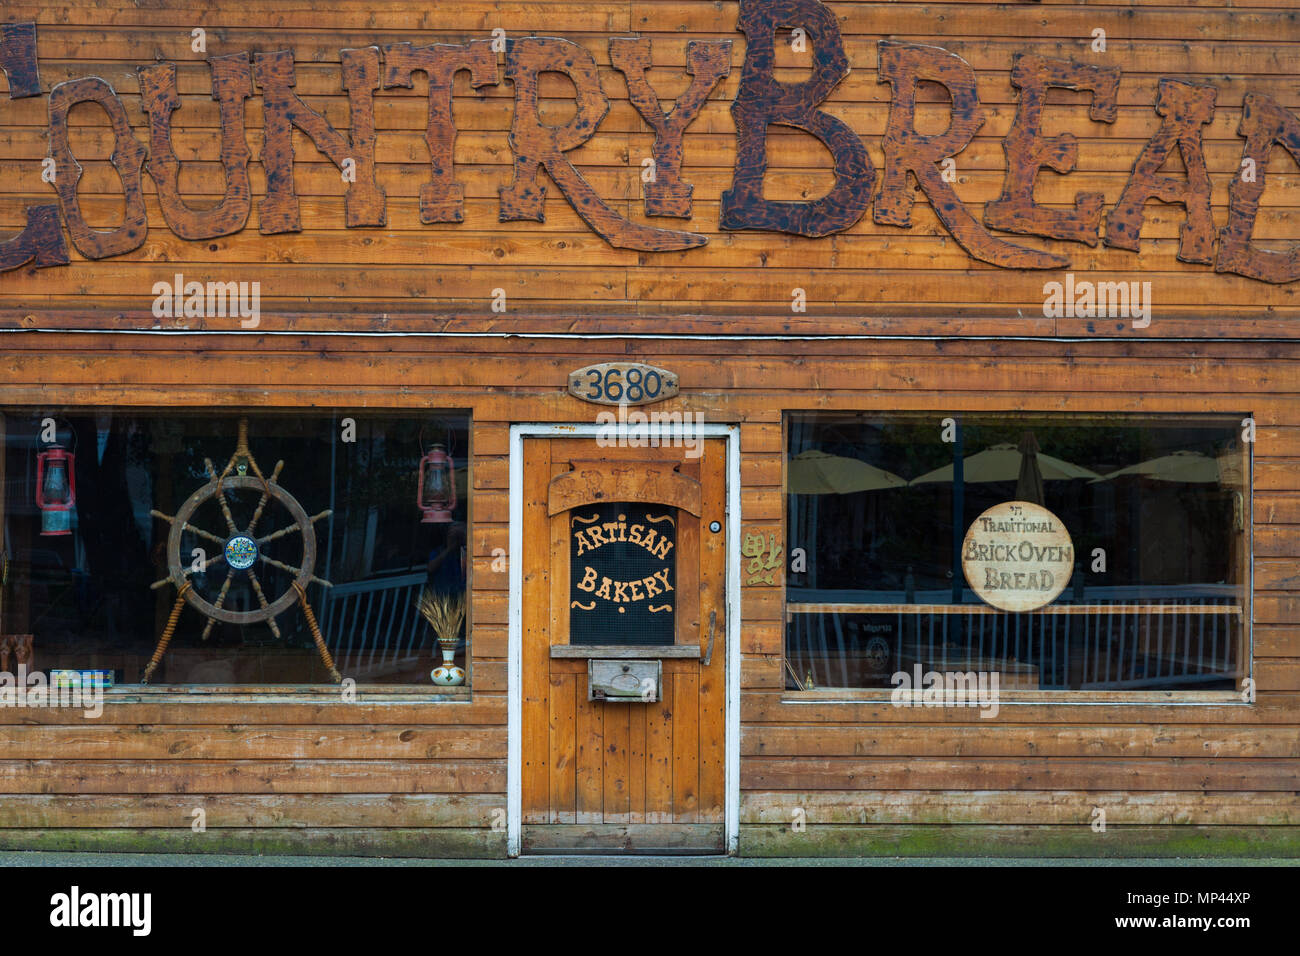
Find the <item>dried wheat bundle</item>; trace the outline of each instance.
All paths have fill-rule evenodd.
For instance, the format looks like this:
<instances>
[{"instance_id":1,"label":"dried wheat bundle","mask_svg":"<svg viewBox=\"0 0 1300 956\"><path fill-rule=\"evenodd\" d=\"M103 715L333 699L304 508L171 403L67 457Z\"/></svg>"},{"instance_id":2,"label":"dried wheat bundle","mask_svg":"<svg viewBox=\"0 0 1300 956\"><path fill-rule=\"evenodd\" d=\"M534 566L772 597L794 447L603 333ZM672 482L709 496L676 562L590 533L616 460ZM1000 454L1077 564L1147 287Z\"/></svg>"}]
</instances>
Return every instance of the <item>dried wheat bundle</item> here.
<instances>
[{"instance_id":1,"label":"dried wheat bundle","mask_svg":"<svg viewBox=\"0 0 1300 956\"><path fill-rule=\"evenodd\" d=\"M419 610L423 617L429 622L439 641L452 642L458 639L465 612L464 597L447 594L435 593L426 589L420 600Z\"/></svg>"}]
</instances>

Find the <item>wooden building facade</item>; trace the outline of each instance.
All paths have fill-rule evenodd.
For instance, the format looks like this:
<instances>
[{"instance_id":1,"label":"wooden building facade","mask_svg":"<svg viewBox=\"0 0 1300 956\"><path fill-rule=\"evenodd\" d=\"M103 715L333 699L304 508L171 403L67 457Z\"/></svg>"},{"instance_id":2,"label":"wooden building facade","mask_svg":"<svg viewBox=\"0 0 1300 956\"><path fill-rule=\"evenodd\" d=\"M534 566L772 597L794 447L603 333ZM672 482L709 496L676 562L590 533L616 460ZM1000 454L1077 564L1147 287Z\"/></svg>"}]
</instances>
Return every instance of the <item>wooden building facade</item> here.
<instances>
[{"instance_id":1,"label":"wooden building facade","mask_svg":"<svg viewBox=\"0 0 1300 956\"><path fill-rule=\"evenodd\" d=\"M382 4L258 2L6 4L0 53L0 504L7 582L0 597L0 671L106 684L98 714L10 690L0 709L0 846L479 856L591 850L789 855L1293 855L1300 851L1300 160L1300 13L1277 0L1194 4L599 0ZM421 595L463 599L465 622L446 642L450 672L419 608ZM970 571L981 552L1015 567Z\"/></svg>"}]
</instances>

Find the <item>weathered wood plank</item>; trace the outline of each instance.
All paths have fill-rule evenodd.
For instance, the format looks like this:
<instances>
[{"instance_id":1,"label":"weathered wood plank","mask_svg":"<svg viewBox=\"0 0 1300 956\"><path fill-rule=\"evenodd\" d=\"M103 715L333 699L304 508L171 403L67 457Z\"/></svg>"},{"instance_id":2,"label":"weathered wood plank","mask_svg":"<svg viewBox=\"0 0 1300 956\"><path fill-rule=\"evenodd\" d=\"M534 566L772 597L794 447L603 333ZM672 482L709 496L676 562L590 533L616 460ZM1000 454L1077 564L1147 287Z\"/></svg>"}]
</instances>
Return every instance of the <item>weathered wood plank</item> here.
<instances>
[{"instance_id":1,"label":"weathered wood plank","mask_svg":"<svg viewBox=\"0 0 1300 956\"><path fill-rule=\"evenodd\" d=\"M576 775L577 769L576 736L578 675L564 674L552 674L550 678L549 711L549 809L548 822L556 824L571 824L576 822Z\"/></svg>"},{"instance_id":2,"label":"weathered wood plank","mask_svg":"<svg viewBox=\"0 0 1300 956\"><path fill-rule=\"evenodd\" d=\"M168 762L175 760L283 760L376 759L421 760L504 759L507 750L504 728L466 725L373 727L258 724L234 724L217 727L181 727L151 724L128 726L107 726L88 720L76 726L9 725L0 744L0 759L35 759L57 755L62 759L111 759ZM263 708L273 715L275 706L268 704Z\"/></svg>"},{"instance_id":3,"label":"weathered wood plank","mask_svg":"<svg viewBox=\"0 0 1300 956\"><path fill-rule=\"evenodd\" d=\"M1048 824L1091 825L1096 807L1106 810L1108 825L1300 825L1300 795L1274 792L1207 793L1179 791L1148 793L1121 793L1102 791L1002 791L950 792L895 790L891 791L825 791L805 794L780 791L748 791L741 795L741 823L791 826L801 809L807 824Z\"/></svg>"},{"instance_id":4,"label":"weathered wood plank","mask_svg":"<svg viewBox=\"0 0 1300 956\"><path fill-rule=\"evenodd\" d=\"M404 793L505 793L505 760L436 760L414 761L370 760L180 760L160 762L112 759L85 760L0 760L0 793L357 793L391 792Z\"/></svg>"},{"instance_id":5,"label":"weathered wood plank","mask_svg":"<svg viewBox=\"0 0 1300 956\"><path fill-rule=\"evenodd\" d=\"M0 829L0 848L14 850L73 852L233 853L268 856L287 855L366 856L430 858L505 858L506 850L504 829L440 827L404 828L244 828L210 829L200 835L186 827L174 829L158 828L138 829L112 828Z\"/></svg>"},{"instance_id":6,"label":"weathered wood plank","mask_svg":"<svg viewBox=\"0 0 1300 956\"><path fill-rule=\"evenodd\" d=\"M203 809L205 826L215 828L491 827L497 810L504 810L504 795L500 794L141 794L137 795L99 794L84 795L8 794L0 798L0 828L74 828L78 827L189 828L195 820L194 810Z\"/></svg>"},{"instance_id":7,"label":"weathered wood plank","mask_svg":"<svg viewBox=\"0 0 1300 956\"><path fill-rule=\"evenodd\" d=\"M566 853L595 851L633 853L719 853L723 851L724 837L721 824L675 824L595 824L563 827L530 825L523 828L523 847L526 852L542 853L553 852Z\"/></svg>"},{"instance_id":8,"label":"weathered wood plank","mask_svg":"<svg viewBox=\"0 0 1300 956\"><path fill-rule=\"evenodd\" d=\"M674 705L672 750L673 772L673 796L672 809L674 823L699 823L700 752L699 747L699 678L696 673L674 675Z\"/></svg>"},{"instance_id":9,"label":"weathered wood plank","mask_svg":"<svg viewBox=\"0 0 1300 956\"><path fill-rule=\"evenodd\" d=\"M1134 703L1112 698L1107 703L1099 703L1095 695L1086 712L1100 725L1117 724L1210 724L1236 726L1283 725L1293 724L1300 709L1300 694L1281 692L1274 694L1261 694L1253 706L1241 701L1175 707L1163 706L1161 702ZM917 709L892 706L887 698L872 702L822 701L805 699L794 702L784 700L784 692L778 688L753 689L742 698L742 725L775 723L834 724L913 723L917 718ZM1080 711L1076 703L1044 703L1005 705L1002 714L1013 714L1017 722L1039 724L1078 724ZM989 722L978 717L978 711L966 708L932 708L925 712L925 722L932 724L980 726ZM1171 692L1161 695L1166 703L1178 702L1181 695Z\"/></svg>"},{"instance_id":10,"label":"weathered wood plank","mask_svg":"<svg viewBox=\"0 0 1300 956\"><path fill-rule=\"evenodd\" d=\"M742 788L747 789L1048 789L1100 789L1133 791L1178 789L1200 791L1243 790L1293 790L1300 761L1285 759L1260 760L1220 758L1207 760L1190 758L1113 760L1088 758L988 758L966 759L914 758L883 758L755 757L742 766Z\"/></svg>"},{"instance_id":11,"label":"weathered wood plank","mask_svg":"<svg viewBox=\"0 0 1300 956\"><path fill-rule=\"evenodd\" d=\"M788 827L741 825L740 854L747 856L783 856L854 857L858 856L939 857L1164 858L1235 857L1290 858L1300 856L1300 829L1282 826L1108 826L1105 832L1094 832L1090 826L931 825L817 826L792 835Z\"/></svg>"},{"instance_id":12,"label":"weathered wood plank","mask_svg":"<svg viewBox=\"0 0 1300 956\"><path fill-rule=\"evenodd\" d=\"M970 757L1076 757L1125 759L1172 757L1300 758L1300 736L1289 725L1237 728L1196 725L1065 726L1022 723L1007 724L1005 711L999 720L983 720L979 726L931 725L923 722L923 715L910 725L893 724L840 726L820 724L786 725L765 724L747 728L742 738L742 755L763 756L888 757L899 756Z\"/></svg>"}]
</instances>

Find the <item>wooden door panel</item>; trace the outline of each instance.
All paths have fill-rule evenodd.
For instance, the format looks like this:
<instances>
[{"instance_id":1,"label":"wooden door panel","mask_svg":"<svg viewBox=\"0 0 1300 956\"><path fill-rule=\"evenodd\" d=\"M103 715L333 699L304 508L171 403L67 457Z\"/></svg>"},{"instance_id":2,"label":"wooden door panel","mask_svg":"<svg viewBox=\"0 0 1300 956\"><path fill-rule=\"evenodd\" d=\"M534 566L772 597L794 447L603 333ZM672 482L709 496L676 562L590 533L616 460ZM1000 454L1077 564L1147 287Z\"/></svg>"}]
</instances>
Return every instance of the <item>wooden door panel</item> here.
<instances>
[{"instance_id":1,"label":"wooden door panel","mask_svg":"<svg viewBox=\"0 0 1300 956\"><path fill-rule=\"evenodd\" d=\"M666 670L663 692L666 699L663 704L645 707L647 749L646 772L646 808L645 823L671 824L673 816L673 712L670 705L672 684Z\"/></svg>"},{"instance_id":2,"label":"wooden door panel","mask_svg":"<svg viewBox=\"0 0 1300 956\"><path fill-rule=\"evenodd\" d=\"M550 680L549 721L549 776L550 798L547 822L555 824L576 824L577 767L577 723L576 698L578 687L576 676L570 673L553 673Z\"/></svg>"},{"instance_id":3,"label":"wooden door panel","mask_svg":"<svg viewBox=\"0 0 1300 956\"><path fill-rule=\"evenodd\" d=\"M587 686L586 674L582 674L575 681L576 691L575 695L576 723L578 730L578 763L576 779L576 823L603 823L603 710L586 706Z\"/></svg>"},{"instance_id":4,"label":"wooden door panel","mask_svg":"<svg viewBox=\"0 0 1300 956\"><path fill-rule=\"evenodd\" d=\"M703 458L683 459L681 449L601 449L593 441L528 439L524 444L523 649L523 815L526 848L697 849L720 847L725 771L725 561L726 491L725 442L709 440ZM675 618L676 642L707 649L710 611L714 611L715 644L709 668L698 658L663 658L660 700L653 703L588 702L587 659L551 658L551 646L568 644L570 513L566 510L548 516L548 486L579 460L585 469L617 466L626 477L629 462L647 464L646 475L672 462L679 474L700 483L700 516L677 509ZM712 520L721 523L723 533L707 531ZM655 658L654 648L645 648L645 658Z\"/></svg>"},{"instance_id":5,"label":"wooden door panel","mask_svg":"<svg viewBox=\"0 0 1300 956\"><path fill-rule=\"evenodd\" d=\"M673 750L673 811L674 823L700 823L698 814L699 794L698 676L680 673L673 676L671 705L674 717Z\"/></svg>"}]
</instances>

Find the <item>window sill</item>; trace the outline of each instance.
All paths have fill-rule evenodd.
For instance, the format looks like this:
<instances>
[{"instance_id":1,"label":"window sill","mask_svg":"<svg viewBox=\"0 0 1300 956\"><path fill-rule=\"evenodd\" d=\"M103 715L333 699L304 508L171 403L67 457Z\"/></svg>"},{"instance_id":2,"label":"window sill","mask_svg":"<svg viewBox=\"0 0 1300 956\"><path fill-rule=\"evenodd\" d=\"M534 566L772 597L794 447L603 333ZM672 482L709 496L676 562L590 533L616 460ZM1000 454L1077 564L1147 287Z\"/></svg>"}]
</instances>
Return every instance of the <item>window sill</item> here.
<instances>
[{"instance_id":1,"label":"window sill","mask_svg":"<svg viewBox=\"0 0 1300 956\"><path fill-rule=\"evenodd\" d=\"M1049 691L1017 690L999 696L998 706L1061 704L1084 705L1212 705L1237 704L1249 706L1237 691L1224 690L1195 692L1179 691ZM828 688L808 691L783 691L782 703L824 703L828 702L873 704L893 703L890 689ZM979 709L972 706L925 706L918 700L898 703L899 709L922 711L940 709Z\"/></svg>"},{"instance_id":2,"label":"window sill","mask_svg":"<svg viewBox=\"0 0 1300 956\"><path fill-rule=\"evenodd\" d=\"M153 702L162 703L189 702L283 702L338 703L345 706L355 703L398 703L421 704L471 700L472 689L469 685L444 687L434 686L359 685L354 688L355 700L343 701L340 685L285 685L236 686L228 685L118 685L104 691L104 704Z\"/></svg>"},{"instance_id":3,"label":"window sill","mask_svg":"<svg viewBox=\"0 0 1300 956\"><path fill-rule=\"evenodd\" d=\"M698 645L552 645L550 651L551 658L574 659L597 658L618 659L699 659L702 655Z\"/></svg>"}]
</instances>

